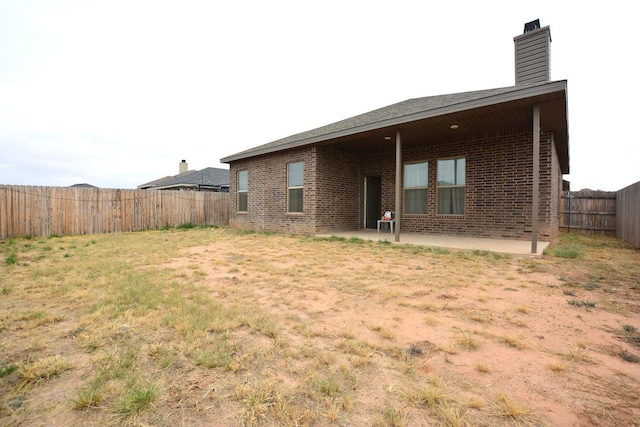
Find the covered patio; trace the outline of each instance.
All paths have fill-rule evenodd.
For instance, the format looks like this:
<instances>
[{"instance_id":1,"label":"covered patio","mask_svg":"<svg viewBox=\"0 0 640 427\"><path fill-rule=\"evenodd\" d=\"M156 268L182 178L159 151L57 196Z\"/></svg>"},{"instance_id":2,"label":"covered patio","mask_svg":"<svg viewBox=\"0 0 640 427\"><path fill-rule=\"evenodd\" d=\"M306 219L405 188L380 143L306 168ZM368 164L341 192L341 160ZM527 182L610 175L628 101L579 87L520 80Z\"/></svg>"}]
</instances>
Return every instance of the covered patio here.
<instances>
[{"instance_id":1,"label":"covered patio","mask_svg":"<svg viewBox=\"0 0 640 427\"><path fill-rule=\"evenodd\" d=\"M549 244L549 242L538 241L536 253L531 253L531 241L467 237L402 232L400 235L400 241L396 242L393 234L388 230L377 232L376 230L364 229L356 231L334 232L330 234L324 234L316 235L316 237L329 237L334 236L348 238L358 238L363 240L378 241L388 241L396 244L419 245L433 247L445 248L453 250L479 250L517 255L534 256L541 256L544 250Z\"/></svg>"}]
</instances>

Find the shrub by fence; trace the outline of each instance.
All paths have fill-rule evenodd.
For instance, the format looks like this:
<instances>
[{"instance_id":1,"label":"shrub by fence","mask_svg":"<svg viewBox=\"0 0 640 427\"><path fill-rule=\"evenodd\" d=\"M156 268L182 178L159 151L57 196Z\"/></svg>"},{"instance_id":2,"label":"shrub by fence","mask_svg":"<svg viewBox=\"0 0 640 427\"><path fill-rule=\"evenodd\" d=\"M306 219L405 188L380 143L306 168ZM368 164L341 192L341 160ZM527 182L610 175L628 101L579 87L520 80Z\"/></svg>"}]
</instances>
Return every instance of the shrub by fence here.
<instances>
[{"instance_id":1,"label":"shrub by fence","mask_svg":"<svg viewBox=\"0 0 640 427\"><path fill-rule=\"evenodd\" d=\"M616 209L616 236L621 239L633 244L636 248L640 248L640 181L617 192Z\"/></svg>"},{"instance_id":2,"label":"shrub by fence","mask_svg":"<svg viewBox=\"0 0 640 427\"><path fill-rule=\"evenodd\" d=\"M228 225L229 193L177 191L109 189L90 188L23 186L0 185L0 239L29 236L97 234L155 229L167 226L174 227L189 223L196 225Z\"/></svg>"}]
</instances>

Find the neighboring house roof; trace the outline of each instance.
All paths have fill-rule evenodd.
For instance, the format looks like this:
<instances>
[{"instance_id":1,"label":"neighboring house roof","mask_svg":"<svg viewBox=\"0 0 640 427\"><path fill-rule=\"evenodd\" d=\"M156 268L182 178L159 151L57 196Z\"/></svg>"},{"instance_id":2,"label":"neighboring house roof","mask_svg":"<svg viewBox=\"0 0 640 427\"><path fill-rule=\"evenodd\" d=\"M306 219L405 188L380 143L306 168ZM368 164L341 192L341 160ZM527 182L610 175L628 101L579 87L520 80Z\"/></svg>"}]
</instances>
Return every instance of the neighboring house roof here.
<instances>
[{"instance_id":1,"label":"neighboring house roof","mask_svg":"<svg viewBox=\"0 0 640 427\"><path fill-rule=\"evenodd\" d=\"M229 170L209 167L204 169L188 171L174 176L169 176L138 186L138 189L153 189L196 188L219 189L227 189L229 186Z\"/></svg>"},{"instance_id":2,"label":"neighboring house roof","mask_svg":"<svg viewBox=\"0 0 640 427\"><path fill-rule=\"evenodd\" d=\"M80 183L69 186L72 188L99 188L97 187L87 183Z\"/></svg>"},{"instance_id":3,"label":"neighboring house roof","mask_svg":"<svg viewBox=\"0 0 640 427\"><path fill-rule=\"evenodd\" d=\"M461 131L471 133L501 128L506 129L531 124L531 112L533 104L548 104L541 114L542 127L555 130L559 158L564 173L568 173L569 163L566 80L551 82L536 83L500 88L410 99L321 127L294 135L246 150L220 160L225 163L287 149L300 147L329 140L342 139L370 138L372 132L393 128L401 128L409 133L418 129L427 130L434 137L442 136L452 123L444 118L456 120L465 118L470 120L459 126ZM407 126L412 123L415 129Z\"/></svg>"}]
</instances>

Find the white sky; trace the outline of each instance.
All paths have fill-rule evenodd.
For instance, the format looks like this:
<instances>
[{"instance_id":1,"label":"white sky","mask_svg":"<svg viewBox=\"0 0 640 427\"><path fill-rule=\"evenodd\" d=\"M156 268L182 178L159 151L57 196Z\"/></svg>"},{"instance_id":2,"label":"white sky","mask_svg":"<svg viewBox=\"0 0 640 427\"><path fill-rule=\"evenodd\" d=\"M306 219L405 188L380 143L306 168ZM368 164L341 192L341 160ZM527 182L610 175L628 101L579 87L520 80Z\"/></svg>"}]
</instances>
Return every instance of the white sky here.
<instances>
[{"instance_id":1,"label":"white sky","mask_svg":"<svg viewBox=\"0 0 640 427\"><path fill-rule=\"evenodd\" d=\"M637 19L633 1L490 1L327 0L314 2L274 0L217 1L59 0L0 0L0 184L62 186L83 183L109 188L131 188L164 176L177 174L180 160L187 160L190 169L229 166L218 163L221 158L252 147L411 98L514 85L513 37L522 33L525 23L537 19L551 30L551 80L568 79L571 175L572 189L618 190L640 180L640 136L629 126L639 119L637 103L640 98Z\"/></svg>"}]
</instances>

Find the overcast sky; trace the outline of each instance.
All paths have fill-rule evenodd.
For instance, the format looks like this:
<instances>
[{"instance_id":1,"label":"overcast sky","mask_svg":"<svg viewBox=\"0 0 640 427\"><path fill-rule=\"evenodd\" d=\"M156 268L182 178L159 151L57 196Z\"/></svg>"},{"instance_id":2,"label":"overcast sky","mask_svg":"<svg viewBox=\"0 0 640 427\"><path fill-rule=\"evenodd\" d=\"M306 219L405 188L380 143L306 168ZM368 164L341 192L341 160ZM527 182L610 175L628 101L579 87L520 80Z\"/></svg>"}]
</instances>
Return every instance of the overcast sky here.
<instances>
[{"instance_id":1,"label":"overcast sky","mask_svg":"<svg viewBox=\"0 0 640 427\"><path fill-rule=\"evenodd\" d=\"M639 120L638 47L640 40L632 1L583 2L553 1L416 1L392 0L254 1L0 0L0 184L67 186L81 182L107 188L132 188L164 176L178 174L180 160L186 159L190 169L228 166L219 159L246 149L411 98L515 85L513 37L523 32L524 23L537 19L551 30L551 80L568 80L570 159L572 189L618 190L640 180L640 136L628 126Z\"/></svg>"}]
</instances>

